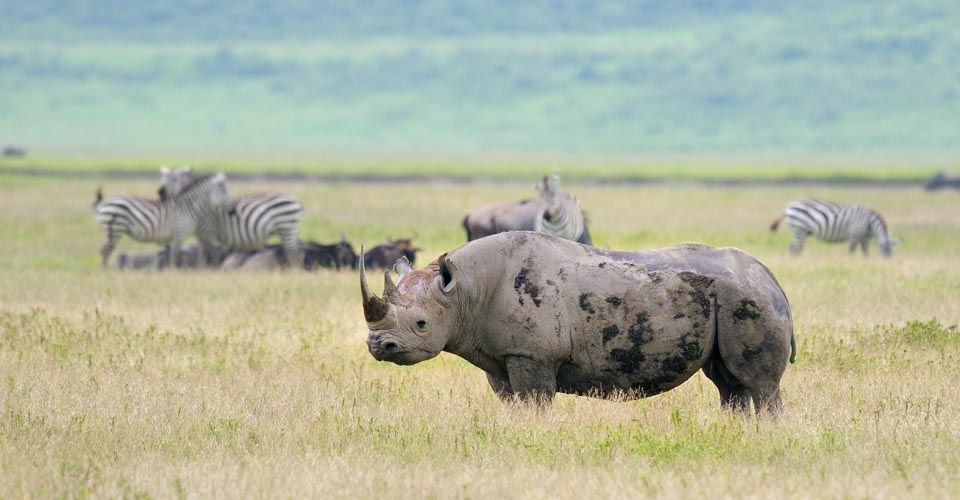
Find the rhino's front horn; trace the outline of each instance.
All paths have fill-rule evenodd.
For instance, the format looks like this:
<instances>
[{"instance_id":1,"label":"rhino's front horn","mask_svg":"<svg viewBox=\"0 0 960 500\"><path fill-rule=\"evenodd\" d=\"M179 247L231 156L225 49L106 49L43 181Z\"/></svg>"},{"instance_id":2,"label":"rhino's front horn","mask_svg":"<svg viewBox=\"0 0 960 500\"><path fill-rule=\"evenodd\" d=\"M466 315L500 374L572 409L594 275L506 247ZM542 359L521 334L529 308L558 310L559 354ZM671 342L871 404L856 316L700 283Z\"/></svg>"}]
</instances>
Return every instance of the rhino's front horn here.
<instances>
[{"instance_id":1,"label":"rhino's front horn","mask_svg":"<svg viewBox=\"0 0 960 500\"><path fill-rule=\"evenodd\" d=\"M389 308L387 302L375 295L370 289L368 285L365 273L364 258L364 251L361 245L361 253L359 259L361 290L362 294L365 319L369 323L377 322L383 319L387 315Z\"/></svg>"}]
</instances>

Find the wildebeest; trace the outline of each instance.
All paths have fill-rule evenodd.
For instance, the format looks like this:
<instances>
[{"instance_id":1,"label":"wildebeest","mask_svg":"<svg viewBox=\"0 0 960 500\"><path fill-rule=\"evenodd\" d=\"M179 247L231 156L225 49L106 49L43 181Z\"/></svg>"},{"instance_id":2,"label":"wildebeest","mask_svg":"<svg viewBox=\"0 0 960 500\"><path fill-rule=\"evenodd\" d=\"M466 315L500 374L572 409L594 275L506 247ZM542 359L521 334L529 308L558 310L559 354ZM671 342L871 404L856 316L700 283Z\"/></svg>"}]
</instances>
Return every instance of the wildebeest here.
<instances>
[{"instance_id":1,"label":"wildebeest","mask_svg":"<svg viewBox=\"0 0 960 500\"><path fill-rule=\"evenodd\" d=\"M951 188L960 189L960 176L953 176L941 171L939 172L926 184L925 189L928 191L932 191L947 188Z\"/></svg>"},{"instance_id":2,"label":"wildebeest","mask_svg":"<svg viewBox=\"0 0 960 500\"><path fill-rule=\"evenodd\" d=\"M536 186L540 195L540 199L493 203L476 208L466 215L461 222L469 242L489 235L512 231L537 231L558 236L585 244L592 244L586 220L575 197L559 190L559 177L556 173L551 177L544 177L542 183Z\"/></svg>"},{"instance_id":3,"label":"wildebeest","mask_svg":"<svg viewBox=\"0 0 960 500\"><path fill-rule=\"evenodd\" d=\"M307 270L312 270L320 267L340 269L345 266L356 270L358 263L358 256L352 246L342 234L341 239L337 243L331 244L321 244L313 242L308 242L304 244L304 268Z\"/></svg>"},{"instance_id":4,"label":"wildebeest","mask_svg":"<svg viewBox=\"0 0 960 500\"><path fill-rule=\"evenodd\" d=\"M25 157L27 155L27 151L25 147L13 145L9 145L3 148L3 156L13 158Z\"/></svg>"},{"instance_id":5,"label":"wildebeest","mask_svg":"<svg viewBox=\"0 0 960 500\"><path fill-rule=\"evenodd\" d=\"M367 347L374 359L408 365L431 359L443 351L458 355L486 372L489 384L500 397L549 402L556 392L602 397L643 398L675 388L701 369L719 390L722 405L743 411L752 401L756 410L782 411L779 383L789 360L793 361L796 352L790 307L783 290L767 267L740 249L688 244L641 252L606 251L535 232L507 232L476 240L441 255L436 261L417 271L401 259L394 266L400 277L397 285L386 271L383 298L374 295L367 284L364 266L359 271L364 314L368 328Z\"/></svg>"},{"instance_id":6,"label":"wildebeest","mask_svg":"<svg viewBox=\"0 0 960 500\"><path fill-rule=\"evenodd\" d=\"M416 259L416 253L420 250L413 245L412 239L399 239L391 242L376 246L372 248L364 253L364 264L367 269L389 269L399 258L404 257L411 263L415 263Z\"/></svg>"},{"instance_id":7,"label":"wildebeest","mask_svg":"<svg viewBox=\"0 0 960 500\"><path fill-rule=\"evenodd\" d=\"M127 270L161 270L167 267L169 247L165 247L157 252L138 253L132 254L122 253L117 256L116 263L118 269ZM176 267L181 268L196 268L200 266L200 247L197 245L190 245L182 248L175 260Z\"/></svg>"},{"instance_id":8,"label":"wildebeest","mask_svg":"<svg viewBox=\"0 0 960 500\"><path fill-rule=\"evenodd\" d=\"M358 257L352 246L342 235L341 240L336 243L327 245L314 242L301 242L300 247L304 256L303 263L303 268L308 271L320 268L329 268L340 269L344 267L357 268ZM280 245L268 245L262 249L250 252L232 252L224 258L220 266L220 270L232 270L236 269L249 270L273 270L283 268L283 252L284 248Z\"/></svg>"}]
</instances>

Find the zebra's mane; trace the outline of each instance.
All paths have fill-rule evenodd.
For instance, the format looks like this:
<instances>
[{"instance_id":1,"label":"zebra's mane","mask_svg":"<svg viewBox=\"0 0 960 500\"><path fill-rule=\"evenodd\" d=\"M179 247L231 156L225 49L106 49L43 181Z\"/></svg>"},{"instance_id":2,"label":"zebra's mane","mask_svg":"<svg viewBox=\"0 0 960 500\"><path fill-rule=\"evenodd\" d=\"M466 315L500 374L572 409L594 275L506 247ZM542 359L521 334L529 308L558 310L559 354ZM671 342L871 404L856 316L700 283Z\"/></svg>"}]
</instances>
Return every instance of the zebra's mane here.
<instances>
[{"instance_id":1,"label":"zebra's mane","mask_svg":"<svg viewBox=\"0 0 960 500\"><path fill-rule=\"evenodd\" d=\"M880 223L880 224L884 231L889 233L889 229L887 224L885 220L878 212L871 210Z\"/></svg>"},{"instance_id":2,"label":"zebra's mane","mask_svg":"<svg viewBox=\"0 0 960 500\"><path fill-rule=\"evenodd\" d=\"M178 198L184 196L203 185L208 184L210 179L211 179L215 176L212 174L206 174L194 178L192 182L182 189L174 198Z\"/></svg>"}]
</instances>

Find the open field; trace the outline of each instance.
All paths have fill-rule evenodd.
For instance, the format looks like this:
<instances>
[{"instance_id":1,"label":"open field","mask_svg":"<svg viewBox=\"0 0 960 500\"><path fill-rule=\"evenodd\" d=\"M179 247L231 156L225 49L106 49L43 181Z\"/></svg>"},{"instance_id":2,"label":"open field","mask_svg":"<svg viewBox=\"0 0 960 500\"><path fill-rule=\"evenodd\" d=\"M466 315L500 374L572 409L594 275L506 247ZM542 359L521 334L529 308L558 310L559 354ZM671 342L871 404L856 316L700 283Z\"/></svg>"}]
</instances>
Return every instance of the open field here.
<instances>
[{"instance_id":1,"label":"open field","mask_svg":"<svg viewBox=\"0 0 960 500\"><path fill-rule=\"evenodd\" d=\"M482 372L449 354L411 368L377 363L367 354L357 275L351 272L224 274L215 272L103 273L97 252L102 240L89 211L96 182L0 176L0 486L0 497L110 497L539 498L699 497L724 498L944 498L960 496L960 412L956 368L960 363L960 197L954 192L926 193L919 189L803 188L707 188L681 184L641 187L567 185L588 209L596 246L639 250L686 241L744 248L768 264L780 280L793 306L799 354L782 381L786 415L778 422L725 414L713 385L700 374L674 391L641 401L621 403L560 395L548 412L502 405L488 388ZM528 181L491 184L239 184L233 192L275 187L296 193L307 208L304 238L331 242L343 231L357 247L417 233L423 264L464 240L460 221L467 209L486 201L532 196ZM878 209L902 241L893 259L848 257L845 246L810 241L802 258L787 257L788 233L769 234L767 227L788 200L803 196L862 201ZM105 193L129 192L149 197L157 187L151 182L107 180ZM119 251L148 248L125 241Z\"/></svg>"}]
</instances>

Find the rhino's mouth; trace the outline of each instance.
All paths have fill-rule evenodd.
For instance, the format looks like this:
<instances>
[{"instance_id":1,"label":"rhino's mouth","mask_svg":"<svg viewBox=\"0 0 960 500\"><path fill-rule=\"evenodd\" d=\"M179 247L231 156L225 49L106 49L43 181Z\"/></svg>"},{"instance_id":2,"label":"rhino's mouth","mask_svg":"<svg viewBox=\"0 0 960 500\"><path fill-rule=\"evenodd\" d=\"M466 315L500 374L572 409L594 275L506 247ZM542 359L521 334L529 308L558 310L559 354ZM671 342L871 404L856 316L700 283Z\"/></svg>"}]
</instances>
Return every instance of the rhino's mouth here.
<instances>
[{"instance_id":1,"label":"rhino's mouth","mask_svg":"<svg viewBox=\"0 0 960 500\"><path fill-rule=\"evenodd\" d=\"M368 349L371 355L378 361L388 361L400 364L412 364L413 362L404 362L406 351L402 349L400 345L397 341L387 338L371 335L367 340Z\"/></svg>"},{"instance_id":2,"label":"rhino's mouth","mask_svg":"<svg viewBox=\"0 0 960 500\"><path fill-rule=\"evenodd\" d=\"M367 340L368 350L373 357L378 361L385 361L394 363L400 365L412 365L435 356L422 349L405 349L396 341L388 338L384 338L371 335Z\"/></svg>"}]
</instances>

